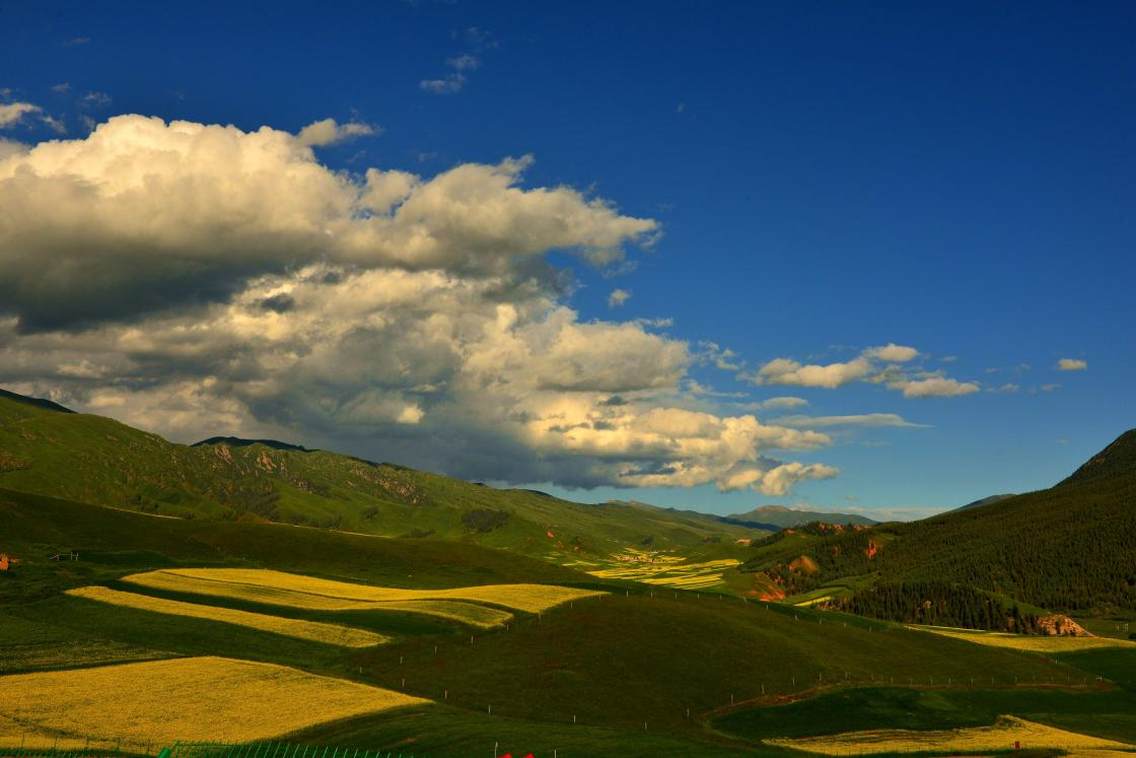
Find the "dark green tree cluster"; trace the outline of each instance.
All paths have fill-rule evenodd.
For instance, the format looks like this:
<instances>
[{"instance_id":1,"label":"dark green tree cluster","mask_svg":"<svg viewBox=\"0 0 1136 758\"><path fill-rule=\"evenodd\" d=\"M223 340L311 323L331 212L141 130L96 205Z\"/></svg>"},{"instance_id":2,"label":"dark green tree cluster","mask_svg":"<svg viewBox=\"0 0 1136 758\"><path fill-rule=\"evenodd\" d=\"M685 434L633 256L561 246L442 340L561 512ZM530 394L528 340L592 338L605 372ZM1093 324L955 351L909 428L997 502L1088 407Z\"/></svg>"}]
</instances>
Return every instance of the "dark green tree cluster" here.
<instances>
[{"instance_id":1,"label":"dark green tree cluster","mask_svg":"<svg viewBox=\"0 0 1136 758\"><path fill-rule=\"evenodd\" d=\"M944 582L900 582L879 584L855 594L849 598L833 601L829 607L856 614L905 623L1005 631L1029 634L1039 632L1038 618L1035 614L1023 613L1015 603L1008 607L1001 600L967 586Z\"/></svg>"}]
</instances>

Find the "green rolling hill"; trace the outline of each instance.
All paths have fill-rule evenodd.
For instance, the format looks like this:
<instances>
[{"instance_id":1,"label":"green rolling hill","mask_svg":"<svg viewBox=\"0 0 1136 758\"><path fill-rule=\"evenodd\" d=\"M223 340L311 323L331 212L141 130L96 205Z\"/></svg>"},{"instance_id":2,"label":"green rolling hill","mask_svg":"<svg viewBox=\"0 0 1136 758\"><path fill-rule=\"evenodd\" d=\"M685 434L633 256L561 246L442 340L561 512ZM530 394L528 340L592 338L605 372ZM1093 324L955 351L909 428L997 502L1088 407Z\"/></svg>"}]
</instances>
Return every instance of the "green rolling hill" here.
<instances>
[{"instance_id":1,"label":"green rolling hill","mask_svg":"<svg viewBox=\"0 0 1136 758\"><path fill-rule=\"evenodd\" d=\"M927 684L1008 688L1027 683L1051 686L1083 683L1086 672L1048 658L975 645L852 616L750 602L734 596L665 590L632 583L601 582L573 570L476 545L423 539L380 538L284 525L170 518L103 508L20 492L0 491L0 530L7 549L23 559L17 569L0 576L0 632L8 643L0 654L0 674L151 657L221 655L293 666L309 671L384 686L430 699L430 705L324 725L290 738L295 741L397 751L412 746L416 755L457 756L477 754L495 742L543 755L671 755L716 756L749 754L759 745L746 728L710 728L719 715L739 709L764 708L839 687ZM289 608L287 616L318 621L344 621L392 636L392 644L362 649L338 648L214 622L104 605L60 593L68 587L98 584L145 592L145 588L115 582L126 573L177 565L261 567L390 586L423 587L523 581L607 589L608 595L561 606L538 617L521 613L508 629L479 633L473 645L467 629L390 613L353 612L347 616ZM196 596L192 601L278 613L283 610ZM1127 696L1109 689L1093 702L1123 710ZM77 561L52 561L51 554L77 552Z\"/></svg>"},{"instance_id":2,"label":"green rolling hill","mask_svg":"<svg viewBox=\"0 0 1136 758\"><path fill-rule=\"evenodd\" d=\"M800 582L802 591L862 593L878 587L955 588L943 601L997 599L1058 609L1062 586L1081 587L1097 608L1129 608L1134 441L1129 434L1055 488L911 524L843 525L816 522L769 535L702 515L632 503L585 506L522 490L501 490L388 465L266 441L212 440L196 446L176 445L111 420L0 398L0 550L20 560L0 577L0 675L176 656L217 655L273 663L389 688L431 700L426 705L316 726L288 737L293 742L441 756L485 755L495 745L522 755L716 756L789 753L760 742L767 738L831 733L865 726L926 728L988 724L1007 712L1089 734L1136 740L1130 649L1042 655L974 644L859 615L750 600L747 582ZM425 588L520 582L586 587L607 592L534 615L518 611L508 627L476 632L455 622L397 612L307 610L151 589L121 581L127 574L177 566L263 568L392 587ZM391 643L371 648L343 648L220 622L98 603L63 591L89 585L306 621L344 623L388 636ZM687 591L592 576L572 567L591 551L645 548L646 539L687 555L744 555L751 561L714 591ZM1017 558L1017 551L1049 554L1041 563ZM759 536L752 546L735 544L734 535ZM343 519L320 525L318 513Z\"/></svg>"},{"instance_id":3,"label":"green rolling hill","mask_svg":"<svg viewBox=\"0 0 1136 758\"><path fill-rule=\"evenodd\" d=\"M978 507L952 511L917 522L838 531L809 530L790 536L776 535L758 543L742 571L769 576L781 582L790 594L813 592L820 595L826 586L845 595L886 585L902 596L897 587L934 584L963 587L1025 606L1083 614L1136 610L1136 430L1127 432L1066 479L1049 489L1000 499ZM805 555L818 569L810 572L792 570L789 563Z\"/></svg>"},{"instance_id":4,"label":"green rolling hill","mask_svg":"<svg viewBox=\"0 0 1136 758\"><path fill-rule=\"evenodd\" d=\"M176 444L105 417L75 413L49 402L6 393L0 397L0 487L86 503L180 518L276 522L386 536L470 542L562 562L603 559L630 546L648 546L654 550L677 550L696 558L744 557L737 540L762 535L761 530L698 513L657 508L640 503L579 504L530 490L496 488L402 467L268 440L214 438L191 446Z\"/></svg>"}]
</instances>

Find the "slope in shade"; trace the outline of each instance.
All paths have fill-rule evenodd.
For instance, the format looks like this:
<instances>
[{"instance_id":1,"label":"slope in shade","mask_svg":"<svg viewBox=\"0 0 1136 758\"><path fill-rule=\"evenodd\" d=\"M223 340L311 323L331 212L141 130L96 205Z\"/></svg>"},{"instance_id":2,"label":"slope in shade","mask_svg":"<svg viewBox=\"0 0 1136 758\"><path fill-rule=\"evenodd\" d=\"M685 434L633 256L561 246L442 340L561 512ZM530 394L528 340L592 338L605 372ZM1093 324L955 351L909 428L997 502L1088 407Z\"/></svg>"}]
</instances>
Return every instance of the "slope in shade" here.
<instances>
[{"instance_id":1,"label":"slope in shade","mask_svg":"<svg viewBox=\"0 0 1136 758\"><path fill-rule=\"evenodd\" d=\"M659 549L705 550L707 543L731 544L756 533L753 527L726 523L713 516L623 503L579 504L531 491L487 487L436 474L268 440L214 439L195 446L180 445L98 415L54 413L27 401L0 397L0 487L96 505L198 519L259 520L393 537L408 537L473 542L559 562L588 555L603 556L648 539Z\"/></svg>"}]
</instances>

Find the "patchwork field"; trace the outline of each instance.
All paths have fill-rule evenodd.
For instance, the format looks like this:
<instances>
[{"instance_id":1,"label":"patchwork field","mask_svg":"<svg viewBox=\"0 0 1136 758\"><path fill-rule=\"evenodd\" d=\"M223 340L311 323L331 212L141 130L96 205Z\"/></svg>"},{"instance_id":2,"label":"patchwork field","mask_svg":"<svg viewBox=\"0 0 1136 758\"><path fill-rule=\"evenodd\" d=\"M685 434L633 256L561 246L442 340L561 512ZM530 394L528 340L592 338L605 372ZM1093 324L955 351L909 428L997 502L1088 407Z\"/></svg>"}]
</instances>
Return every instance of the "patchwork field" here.
<instances>
[{"instance_id":1,"label":"patchwork field","mask_svg":"<svg viewBox=\"0 0 1136 758\"><path fill-rule=\"evenodd\" d=\"M1007 716L990 726L934 731L892 730L874 730L845 733L831 736L768 740L767 744L825 755L859 755L884 753L1007 751L1014 749L1016 742L1024 749L1055 749L1067 751L1075 755L1101 756L1115 755L1134 747L1121 742L1084 735Z\"/></svg>"},{"instance_id":2,"label":"patchwork field","mask_svg":"<svg viewBox=\"0 0 1136 758\"><path fill-rule=\"evenodd\" d=\"M543 584L501 584L439 589L411 589L365 585L264 569L168 569L125 576L122 581L155 589L221 597L271 604L334 610L363 610L389 603L415 603L421 601L453 600L492 604L530 613L539 613L567 602L607 594L598 591Z\"/></svg>"},{"instance_id":3,"label":"patchwork field","mask_svg":"<svg viewBox=\"0 0 1136 758\"><path fill-rule=\"evenodd\" d=\"M578 566L597 578L635 581L651 585L685 589L704 589L716 586L723 582L723 572L738 565L739 561L732 558L720 559L701 562L690 562L686 557L661 552L628 548L603 564L592 563L587 566ZM605 568L592 568L598 565L608 566Z\"/></svg>"},{"instance_id":4,"label":"patchwork field","mask_svg":"<svg viewBox=\"0 0 1136 758\"><path fill-rule=\"evenodd\" d=\"M306 673L282 666L214 657L196 657L63 671L0 676L0 745L11 747L121 746L125 749L146 750L178 740L240 742L278 738L322 723L429 702L384 689Z\"/></svg>"},{"instance_id":5,"label":"patchwork field","mask_svg":"<svg viewBox=\"0 0 1136 758\"><path fill-rule=\"evenodd\" d=\"M1043 653L1066 653L1105 648L1124 648L1136 651L1136 642L1117 638L1104 637L1041 636L959 629L939 627L910 626L914 629L988 646Z\"/></svg>"},{"instance_id":6,"label":"patchwork field","mask_svg":"<svg viewBox=\"0 0 1136 758\"><path fill-rule=\"evenodd\" d=\"M68 595L107 604L181 617L198 618L260 630L282 635L336 646L357 648L383 644L389 641L389 637L368 631L340 625L286 618L244 611L172 600L116 590L100 586L89 586L66 591Z\"/></svg>"},{"instance_id":7,"label":"patchwork field","mask_svg":"<svg viewBox=\"0 0 1136 758\"><path fill-rule=\"evenodd\" d=\"M1136 699L1121 688L1132 679L1132 650L1117 647L1043 656L984 645L839 613L746 601L737 573L723 566L733 546L710 544L684 562L644 560L650 580L702 580L724 572L725 584L713 592L651 591L653 587L606 580L472 545L413 539L381 539L260 524L162 519L24 496L0 495L0 532L21 534L21 565L0 577L0 639L1 744L83 747L113 747L124 738L124 752L156 751L175 732L180 739L237 740L236 726L259 739L446 758L499 753L554 755L686 756L712 758L745 754L794 754L766 742L883 729L937 730L988 727L1003 713L1071 733L1120 742L1136 742ZM391 638L387 644L347 648L224 621L226 609L282 620L349 627ZM243 684L226 675L185 676L170 669L125 677L138 657L269 664ZM325 684L383 693L408 707L357 711L359 697L323 697ZM86 690L82 697L44 678L13 686L32 674L65 676ZM216 712L271 714L259 727L245 716L220 724ZM100 726L132 720L131 707L151 714L135 728ZM158 613L154 602L167 609L208 608L208 616ZM439 621L445 615L464 624L501 627L484 634ZM46 555L77 548L81 561L49 562ZM128 603L108 603L84 596L92 586ZM587 568L635 570L639 557ZM833 706L833 693L857 693L862 702ZM313 677L320 687L293 692L297 677ZM235 694L218 695L203 683L215 680ZM872 686L894 687L894 696L866 693ZM181 717L199 724L200 731L182 730ZM277 708L276 697L299 703Z\"/></svg>"},{"instance_id":8,"label":"patchwork field","mask_svg":"<svg viewBox=\"0 0 1136 758\"><path fill-rule=\"evenodd\" d=\"M181 593L318 612L368 611L383 612L404 612L444 619L480 629L498 628L513 619L513 614L502 609L460 600L435 600L427 599L376 601L345 598L268 586L179 575L173 572L157 571L125 577L122 581L154 590Z\"/></svg>"}]
</instances>

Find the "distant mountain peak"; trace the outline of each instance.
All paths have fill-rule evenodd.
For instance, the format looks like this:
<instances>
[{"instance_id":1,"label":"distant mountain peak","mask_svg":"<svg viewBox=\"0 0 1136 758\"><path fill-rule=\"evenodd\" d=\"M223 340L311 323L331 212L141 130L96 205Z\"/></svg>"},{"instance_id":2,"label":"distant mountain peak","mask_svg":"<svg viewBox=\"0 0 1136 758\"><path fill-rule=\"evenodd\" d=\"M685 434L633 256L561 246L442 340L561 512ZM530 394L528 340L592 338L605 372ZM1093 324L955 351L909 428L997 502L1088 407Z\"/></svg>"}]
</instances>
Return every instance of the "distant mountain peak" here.
<instances>
[{"instance_id":1,"label":"distant mountain peak","mask_svg":"<svg viewBox=\"0 0 1136 758\"><path fill-rule=\"evenodd\" d=\"M793 509L782 505L764 505L744 513L731 515L726 518L734 522L756 523L784 529L800 526L812 522L822 522L834 524L859 525L872 525L879 522L864 516L853 514Z\"/></svg>"}]
</instances>

